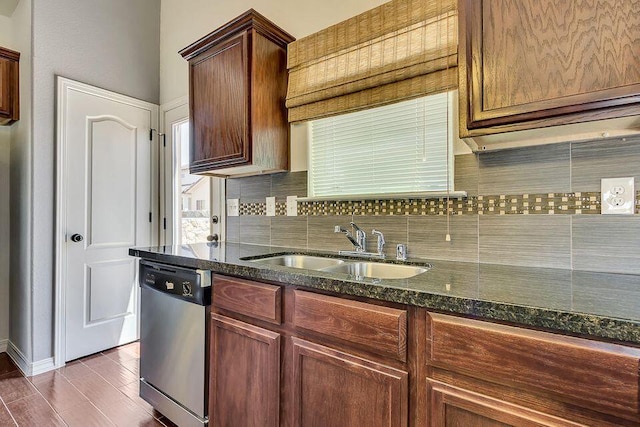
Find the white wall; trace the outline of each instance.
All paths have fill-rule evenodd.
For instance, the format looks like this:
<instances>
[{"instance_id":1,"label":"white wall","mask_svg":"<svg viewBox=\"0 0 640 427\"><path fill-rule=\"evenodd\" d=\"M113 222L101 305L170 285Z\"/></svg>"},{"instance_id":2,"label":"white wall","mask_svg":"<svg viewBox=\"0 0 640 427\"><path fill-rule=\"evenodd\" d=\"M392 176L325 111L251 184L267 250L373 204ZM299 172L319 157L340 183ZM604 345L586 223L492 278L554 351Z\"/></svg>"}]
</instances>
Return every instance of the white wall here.
<instances>
[{"instance_id":1,"label":"white wall","mask_svg":"<svg viewBox=\"0 0 640 427\"><path fill-rule=\"evenodd\" d=\"M9 338L9 284L10 216L9 212L10 196L10 165L9 161L11 128L3 125L0 129L0 348L4 346L3 343ZM15 49L12 39L12 20L8 17L0 15L0 46L7 48Z\"/></svg>"},{"instance_id":2,"label":"white wall","mask_svg":"<svg viewBox=\"0 0 640 427\"><path fill-rule=\"evenodd\" d=\"M241 0L234 1L222 0L162 0L161 9L160 99L163 104L186 95L188 91L188 71L186 61L179 55L178 51L232 19L250 9L254 9L297 38L305 36L385 3L389 0Z\"/></svg>"}]
</instances>

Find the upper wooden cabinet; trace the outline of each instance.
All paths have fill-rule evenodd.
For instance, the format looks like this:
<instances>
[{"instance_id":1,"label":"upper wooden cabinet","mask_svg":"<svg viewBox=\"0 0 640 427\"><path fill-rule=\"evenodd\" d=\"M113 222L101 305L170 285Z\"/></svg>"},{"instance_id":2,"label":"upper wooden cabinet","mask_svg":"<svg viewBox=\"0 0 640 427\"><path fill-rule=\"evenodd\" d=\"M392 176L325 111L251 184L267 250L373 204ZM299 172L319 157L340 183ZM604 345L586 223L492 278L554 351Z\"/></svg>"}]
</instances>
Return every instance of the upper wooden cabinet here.
<instances>
[{"instance_id":1,"label":"upper wooden cabinet","mask_svg":"<svg viewBox=\"0 0 640 427\"><path fill-rule=\"evenodd\" d=\"M460 137L472 137L496 133L636 115L640 107L640 56L637 51L640 44L640 0L609 0L582 2L559 0L459 0L459 31Z\"/></svg>"},{"instance_id":2,"label":"upper wooden cabinet","mask_svg":"<svg viewBox=\"0 0 640 427\"><path fill-rule=\"evenodd\" d=\"M232 175L282 171L288 169L289 126L286 112L285 101L287 86L286 47L294 38L253 10L249 11L180 51L181 55L189 61L190 145L190 172L214 175Z\"/></svg>"},{"instance_id":3,"label":"upper wooden cabinet","mask_svg":"<svg viewBox=\"0 0 640 427\"><path fill-rule=\"evenodd\" d=\"M7 125L19 120L19 63L20 53L0 47L0 125Z\"/></svg>"}]
</instances>

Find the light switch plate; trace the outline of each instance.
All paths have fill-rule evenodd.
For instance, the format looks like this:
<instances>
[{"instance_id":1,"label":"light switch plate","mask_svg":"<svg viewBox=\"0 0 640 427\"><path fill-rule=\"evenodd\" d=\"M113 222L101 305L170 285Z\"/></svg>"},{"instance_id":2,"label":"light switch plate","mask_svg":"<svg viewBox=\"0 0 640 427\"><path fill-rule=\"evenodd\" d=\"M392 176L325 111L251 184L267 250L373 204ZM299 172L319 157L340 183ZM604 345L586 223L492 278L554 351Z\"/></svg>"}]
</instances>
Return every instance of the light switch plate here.
<instances>
[{"instance_id":1,"label":"light switch plate","mask_svg":"<svg viewBox=\"0 0 640 427\"><path fill-rule=\"evenodd\" d=\"M635 198L634 177L626 177L622 178L605 178L601 179L601 214L625 214L630 215L634 214L635 206Z\"/></svg>"},{"instance_id":2,"label":"light switch plate","mask_svg":"<svg viewBox=\"0 0 640 427\"><path fill-rule=\"evenodd\" d=\"M239 199L227 199L227 216L235 217L239 216Z\"/></svg>"},{"instance_id":3,"label":"light switch plate","mask_svg":"<svg viewBox=\"0 0 640 427\"><path fill-rule=\"evenodd\" d=\"M286 206L287 216L297 216L297 196L287 196Z\"/></svg>"},{"instance_id":4,"label":"light switch plate","mask_svg":"<svg viewBox=\"0 0 640 427\"><path fill-rule=\"evenodd\" d=\"M266 215L269 216L275 216L276 214L276 202L275 197L266 197Z\"/></svg>"}]
</instances>

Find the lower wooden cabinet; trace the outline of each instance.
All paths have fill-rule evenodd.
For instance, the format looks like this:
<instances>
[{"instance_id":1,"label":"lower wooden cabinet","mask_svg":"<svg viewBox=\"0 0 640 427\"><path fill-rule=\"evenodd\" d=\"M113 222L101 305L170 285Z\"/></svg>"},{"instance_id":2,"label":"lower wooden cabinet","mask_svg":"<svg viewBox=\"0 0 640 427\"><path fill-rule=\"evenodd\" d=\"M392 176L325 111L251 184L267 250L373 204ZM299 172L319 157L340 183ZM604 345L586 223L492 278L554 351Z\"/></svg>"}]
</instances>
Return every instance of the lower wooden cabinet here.
<instances>
[{"instance_id":1,"label":"lower wooden cabinet","mask_svg":"<svg viewBox=\"0 0 640 427\"><path fill-rule=\"evenodd\" d=\"M293 353L293 384L294 418L296 426L313 427L335 426L399 427L408 425L408 373L320 345L292 337Z\"/></svg>"},{"instance_id":2,"label":"lower wooden cabinet","mask_svg":"<svg viewBox=\"0 0 640 427\"><path fill-rule=\"evenodd\" d=\"M584 425L579 424L490 397L465 390L432 380L427 380L428 409L428 427L437 427L453 426L466 427L525 427L534 426L575 427Z\"/></svg>"},{"instance_id":3,"label":"lower wooden cabinet","mask_svg":"<svg viewBox=\"0 0 640 427\"><path fill-rule=\"evenodd\" d=\"M211 330L210 385L209 408L210 426L254 426L275 427L279 425L280 398L280 334L213 313L212 317Z\"/></svg>"},{"instance_id":4,"label":"lower wooden cabinet","mask_svg":"<svg viewBox=\"0 0 640 427\"><path fill-rule=\"evenodd\" d=\"M570 426L627 427L640 426L640 349L442 314L391 304L386 307L370 300L354 300L241 279L218 277L219 290L214 288L211 326L210 387L210 426L361 427L437 427Z\"/></svg>"}]
</instances>

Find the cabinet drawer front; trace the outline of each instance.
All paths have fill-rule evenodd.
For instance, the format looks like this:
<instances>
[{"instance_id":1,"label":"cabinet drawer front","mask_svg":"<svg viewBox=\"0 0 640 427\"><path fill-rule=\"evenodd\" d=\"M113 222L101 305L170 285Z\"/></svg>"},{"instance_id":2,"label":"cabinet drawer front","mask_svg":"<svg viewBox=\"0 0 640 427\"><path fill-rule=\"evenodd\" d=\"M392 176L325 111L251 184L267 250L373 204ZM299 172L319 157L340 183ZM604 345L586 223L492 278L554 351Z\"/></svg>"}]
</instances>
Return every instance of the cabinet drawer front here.
<instances>
[{"instance_id":1,"label":"cabinet drawer front","mask_svg":"<svg viewBox=\"0 0 640 427\"><path fill-rule=\"evenodd\" d=\"M406 361L406 340L407 318L406 311L302 291L295 291L295 299L294 320L296 327L303 328L322 335L350 342L365 350L402 361Z\"/></svg>"},{"instance_id":2,"label":"cabinet drawer front","mask_svg":"<svg viewBox=\"0 0 640 427\"><path fill-rule=\"evenodd\" d=\"M242 279L220 276L215 276L213 282L213 305L219 308L240 314L269 322L275 324L281 324L281 287Z\"/></svg>"},{"instance_id":3,"label":"cabinet drawer front","mask_svg":"<svg viewBox=\"0 0 640 427\"><path fill-rule=\"evenodd\" d=\"M622 412L633 415L640 413L639 382L640 350L626 347L548 333L442 315L431 314L431 363L435 366L492 382L555 395L557 399L573 403L618 416Z\"/></svg>"}]
</instances>

